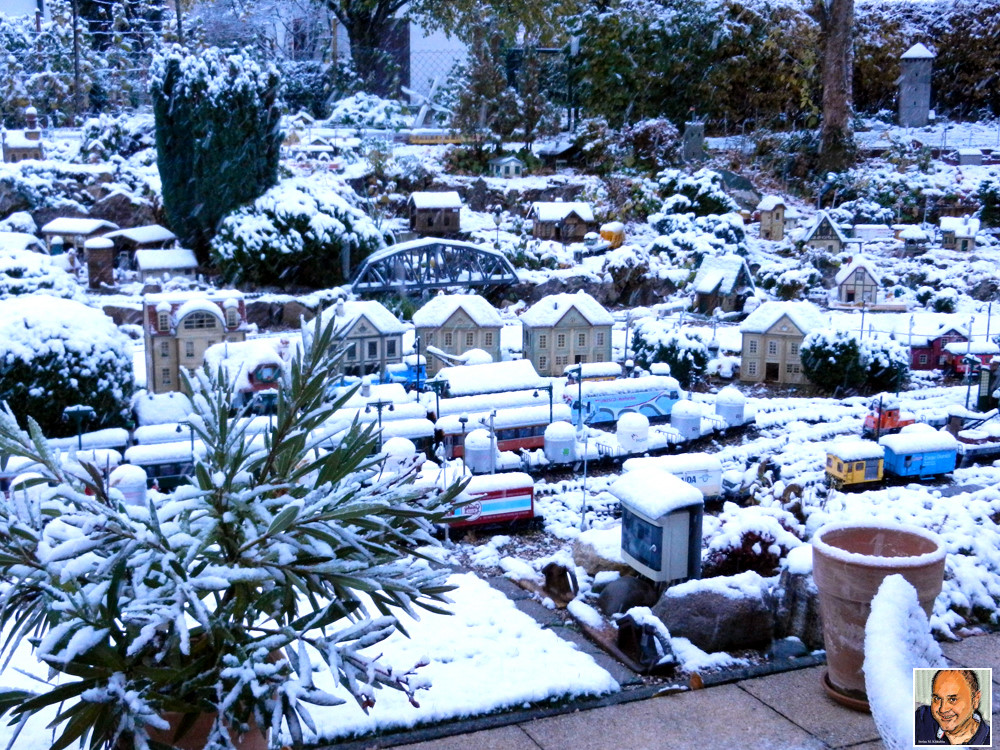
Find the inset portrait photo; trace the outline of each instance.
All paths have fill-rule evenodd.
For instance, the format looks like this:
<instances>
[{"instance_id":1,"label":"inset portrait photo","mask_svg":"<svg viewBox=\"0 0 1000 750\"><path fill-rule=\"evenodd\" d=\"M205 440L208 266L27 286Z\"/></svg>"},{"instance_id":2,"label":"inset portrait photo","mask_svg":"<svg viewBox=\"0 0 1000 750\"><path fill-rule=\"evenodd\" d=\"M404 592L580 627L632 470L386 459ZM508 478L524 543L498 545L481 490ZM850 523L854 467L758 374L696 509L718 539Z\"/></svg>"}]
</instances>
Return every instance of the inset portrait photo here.
<instances>
[{"instance_id":1,"label":"inset portrait photo","mask_svg":"<svg viewBox=\"0 0 1000 750\"><path fill-rule=\"evenodd\" d=\"M940 669L913 669L914 723L914 746L955 745L966 747L992 747L991 704L992 669L986 668L962 669L958 668Z\"/></svg>"}]
</instances>

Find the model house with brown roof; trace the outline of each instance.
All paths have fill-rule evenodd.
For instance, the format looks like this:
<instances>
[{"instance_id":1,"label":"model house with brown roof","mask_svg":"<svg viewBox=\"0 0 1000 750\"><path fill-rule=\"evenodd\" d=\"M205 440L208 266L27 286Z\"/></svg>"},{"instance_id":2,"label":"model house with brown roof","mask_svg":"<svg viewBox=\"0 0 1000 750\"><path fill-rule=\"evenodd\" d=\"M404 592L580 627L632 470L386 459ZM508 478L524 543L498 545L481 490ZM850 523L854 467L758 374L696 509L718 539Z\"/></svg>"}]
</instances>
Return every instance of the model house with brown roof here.
<instances>
[{"instance_id":1,"label":"model house with brown roof","mask_svg":"<svg viewBox=\"0 0 1000 750\"><path fill-rule=\"evenodd\" d=\"M764 382L776 384L799 384L807 382L801 368L800 351L805 335L826 325L826 318L816 306L809 302L766 302L751 313L741 324L742 346L740 380L744 382Z\"/></svg>"},{"instance_id":2,"label":"model house with brown roof","mask_svg":"<svg viewBox=\"0 0 1000 750\"><path fill-rule=\"evenodd\" d=\"M756 207L759 213L760 231L760 238L765 240L780 241L784 239L785 229L785 219L786 205L782 197L770 195L763 198Z\"/></svg>"},{"instance_id":3,"label":"model house with brown roof","mask_svg":"<svg viewBox=\"0 0 1000 750\"><path fill-rule=\"evenodd\" d=\"M538 373L543 376L557 377L563 375L566 365L611 361L611 335L614 319L592 296L581 290L574 294L566 293L545 296L521 315L524 358L530 360Z\"/></svg>"},{"instance_id":4,"label":"model house with brown roof","mask_svg":"<svg viewBox=\"0 0 1000 750\"><path fill-rule=\"evenodd\" d=\"M462 201L457 191L431 192L418 191L411 193L408 203L409 229L419 234L440 236L457 233L461 228L461 215Z\"/></svg>"},{"instance_id":5,"label":"model house with brown roof","mask_svg":"<svg viewBox=\"0 0 1000 750\"><path fill-rule=\"evenodd\" d=\"M536 238L566 243L583 241L585 235L597 228L591 205L584 202L557 202L534 202L529 210L527 217L532 220L532 233Z\"/></svg>"},{"instance_id":6,"label":"model house with brown roof","mask_svg":"<svg viewBox=\"0 0 1000 750\"><path fill-rule=\"evenodd\" d=\"M209 292L200 291L150 294L143 297L143 318L147 390L153 394L184 390L182 370L192 372L203 364L205 350L216 343L244 341L249 328L243 294L235 289Z\"/></svg>"},{"instance_id":7,"label":"model house with brown roof","mask_svg":"<svg viewBox=\"0 0 1000 750\"><path fill-rule=\"evenodd\" d=\"M874 305L878 300L880 285L880 277L869 260L861 256L857 255L841 268L835 276L838 300L843 304L850 305Z\"/></svg>"},{"instance_id":8,"label":"model house with brown roof","mask_svg":"<svg viewBox=\"0 0 1000 750\"><path fill-rule=\"evenodd\" d=\"M805 245L817 250L825 251L831 254L837 254L843 249L847 239L843 232L826 212L820 212L811 226L806 230L802 240Z\"/></svg>"},{"instance_id":9,"label":"model house with brown roof","mask_svg":"<svg viewBox=\"0 0 1000 750\"><path fill-rule=\"evenodd\" d=\"M960 218L944 216L940 217L940 227L942 239L942 247L946 249L964 251L973 251L976 246L976 241L980 226L980 220L967 215Z\"/></svg>"},{"instance_id":10,"label":"model house with brown roof","mask_svg":"<svg viewBox=\"0 0 1000 750\"><path fill-rule=\"evenodd\" d=\"M744 302L755 293L755 286L745 259L733 254L715 257L706 256L699 267L693 283L694 290L693 311L703 314L711 314L716 308L725 313L742 310Z\"/></svg>"},{"instance_id":11,"label":"model house with brown roof","mask_svg":"<svg viewBox=\"0 0 1000 750\"><path fill-rule=\"evenodd\" d=\"M483 298L474 294L442 294L433 298L413 314L412 321L423 350L433 355L427 357L427 376L432 377L446 364L431 351L436 350L455 357L474 349L480 349L488 353L496 363L501 360L500 343L501 319L498 311Z\"/></svg>"}]
</instances>

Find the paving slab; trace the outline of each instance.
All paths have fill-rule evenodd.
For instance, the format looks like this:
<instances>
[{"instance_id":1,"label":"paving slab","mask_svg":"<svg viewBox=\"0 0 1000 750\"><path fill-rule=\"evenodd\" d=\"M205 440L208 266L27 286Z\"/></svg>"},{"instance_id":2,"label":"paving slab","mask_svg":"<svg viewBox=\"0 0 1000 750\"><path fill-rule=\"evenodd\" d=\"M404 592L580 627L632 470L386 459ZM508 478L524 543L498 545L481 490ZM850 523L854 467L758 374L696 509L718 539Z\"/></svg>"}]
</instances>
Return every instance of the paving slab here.
<instances>
[{"instance_id":1,"label":"paving slab","mask_svg":"<svg viewBox=\"0 0 1000 750\"><path fill-rule=\"evenodd\" d=\"M452 736L434 740L407 745L408 750L539 750L537 745L517 724L494 729Z\"/></svg>"},{"instance_id":2,"label":"paving slab","mask_svg":"<svg viewBox=\"0 0 1000 750\"><path fill-rule=\"evenodd\" d=\"M520 725L542 750L619 750L624 747L633 750L704 750L714 748L738 748L742 750L824 750L822 743L735 685L717 687L536 720Z\"/></svg>"},{"instance_id":3,"label":"paving slab","mask_svg":"<svg viewBox=\"0 0 1000 750\"><path fill-rule=\"evenodd\" d=\"M970 636L958 642L945 642L941 644L942 652L953 663L960 666L970 668L993 668L992 678L995 684L1000 685L1000 633L989 634Z\"/></svg>"},{"instance_id":4,"label":"paving slab","mask_svg":"<svg viewBox=\"0 0 1000 750\"><path fill-rule=\"evenodd\" d=\"M806 730L831 748L844 748L881 739L870 714L853 711L836 703L825 694L820 681L826 667L813 667L804 669L752 679L738 683L739 687L757 698L796 725Z\"/></svg>"}]
</instances>

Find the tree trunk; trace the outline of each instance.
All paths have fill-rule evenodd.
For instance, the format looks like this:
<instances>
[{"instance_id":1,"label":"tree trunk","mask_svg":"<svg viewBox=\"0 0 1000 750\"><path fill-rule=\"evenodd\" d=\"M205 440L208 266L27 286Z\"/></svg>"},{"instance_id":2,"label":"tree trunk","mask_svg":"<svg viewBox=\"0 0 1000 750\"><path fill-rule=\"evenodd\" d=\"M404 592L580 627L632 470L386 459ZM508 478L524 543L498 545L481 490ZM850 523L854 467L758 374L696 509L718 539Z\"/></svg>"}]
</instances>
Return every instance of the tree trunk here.
<instances>
[{"instance_id":1,"label":"tree trunk","mask_svg":"<svg viewBox=\"0 0 1000 750\"><path fill-rule=\"evenodd\" d=\"M853 28L854 0L828 0L820 9L820 24L823 42L822 56L823 112L820 145L820 169L838 171L850 166L854 159L854 147L851 121L852 107Z\"/></svg>"}]
</instances>

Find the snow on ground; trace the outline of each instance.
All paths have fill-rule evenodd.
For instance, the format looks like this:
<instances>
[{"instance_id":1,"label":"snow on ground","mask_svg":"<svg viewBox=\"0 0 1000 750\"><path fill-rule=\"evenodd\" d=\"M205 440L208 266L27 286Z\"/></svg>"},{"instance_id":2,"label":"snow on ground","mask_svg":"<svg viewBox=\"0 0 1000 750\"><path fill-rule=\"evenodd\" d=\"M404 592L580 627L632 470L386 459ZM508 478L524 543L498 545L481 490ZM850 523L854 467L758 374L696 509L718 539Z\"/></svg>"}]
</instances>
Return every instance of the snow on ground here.
<instances>
[{"instance_id":1,"label":"snow on ground","mask_svg":"<svg viewBox=\"0 0 1000 750\"><path fill-rule=\"evenodd\" d=\"M418 679L430 682L430 689L416 693L420 707L412 707L403 693L387 689L376 692L376 706L367 716L340 685L335 685L328 673L316 675L315 685L348 701L335 707L308 707L318 729L313 741L333 741L373 731L385 731L478 715L526 704L616 692L620 685L590 657L516 608L514 603L473 574L455 574L448 582L459 587L451 594L450 616L421 613L421 620L402 617L411 639L397 633L372 649L383 656L385 663L405 668L426 660L428 664L418 670ZM46 671L23 644L0 678L0 686L27 688L22 671L43 680ZM51 733L44 728L54 712L41 713L27 723L14 747L21 750L51 746ZM0 722L0 747L7 747L13 729Z\"/></svg>"}]
</instances>

